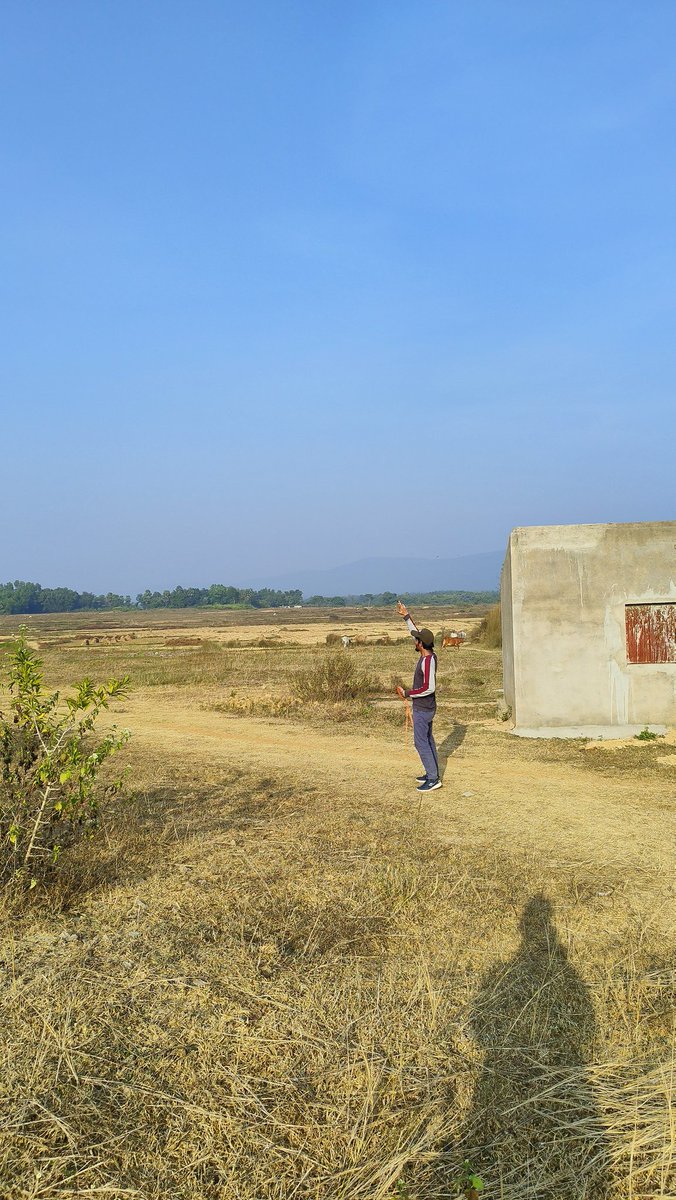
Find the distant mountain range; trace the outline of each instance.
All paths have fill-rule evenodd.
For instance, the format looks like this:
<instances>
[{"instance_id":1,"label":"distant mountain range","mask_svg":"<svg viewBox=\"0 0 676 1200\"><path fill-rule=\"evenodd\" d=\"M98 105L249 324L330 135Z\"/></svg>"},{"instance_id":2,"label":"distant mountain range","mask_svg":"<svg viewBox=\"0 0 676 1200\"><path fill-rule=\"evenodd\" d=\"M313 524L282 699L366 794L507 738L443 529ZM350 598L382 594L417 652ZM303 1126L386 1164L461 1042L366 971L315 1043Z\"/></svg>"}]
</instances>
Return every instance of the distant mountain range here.
<instances>
[{"instance_id":1,"label":"distant mountain range","mask_svg":"<svg viewBox=\"0 0 676 1200\"><path fill-rule=\"evenodd\" d=\"M325 570L301 570L252 582L250 586L265 586L283 589L300 588L305 598L313 595L332 596L358 595L391 591L399 594L453 590L484 591L498 588L503 555L500 551L447 559L397 558L369 558Z\"/></svg>"}]
</instances>

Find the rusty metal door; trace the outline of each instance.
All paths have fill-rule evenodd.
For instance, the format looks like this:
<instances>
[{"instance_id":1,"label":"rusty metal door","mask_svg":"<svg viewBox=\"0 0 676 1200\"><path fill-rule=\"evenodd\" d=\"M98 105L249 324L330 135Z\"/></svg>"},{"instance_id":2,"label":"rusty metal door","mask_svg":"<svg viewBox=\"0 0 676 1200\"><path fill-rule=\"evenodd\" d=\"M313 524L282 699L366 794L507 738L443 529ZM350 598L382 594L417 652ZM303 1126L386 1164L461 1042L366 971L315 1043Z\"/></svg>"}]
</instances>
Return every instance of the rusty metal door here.
<instances>
[{"instance_id":1,"label":"rusty metal door","mask_svg":"<svg viewBox=\"0 0 676 1200\"><path fill-rule=\"evenodd\" d=\"M629 663L676 663L676 602L657 604L648 603L625 605L627 656Z\"/></svg>"}]
</instances>

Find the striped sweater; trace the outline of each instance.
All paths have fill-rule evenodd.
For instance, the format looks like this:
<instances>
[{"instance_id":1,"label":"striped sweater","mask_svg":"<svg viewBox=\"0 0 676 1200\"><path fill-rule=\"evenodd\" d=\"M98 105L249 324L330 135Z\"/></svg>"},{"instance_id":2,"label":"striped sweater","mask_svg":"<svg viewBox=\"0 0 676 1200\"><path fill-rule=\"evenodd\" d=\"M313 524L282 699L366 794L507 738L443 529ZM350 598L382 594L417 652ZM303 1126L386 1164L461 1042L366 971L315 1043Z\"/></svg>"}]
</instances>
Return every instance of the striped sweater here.
<instances>
[{"instance_id":1,"label":"striped sweater","mask_svg":"<svg viewBox=\"0 0 676 1200\"><path fill-rule=\"evenodd\" d=\"M405 696L411 699L414 709L436 712L436 699L435 694L436 680L437 657L434 652L430 654L421 654L415 669L412 689L405 689ZM416 627L409 617L407 624L412 634L417 631Z\"/></svg>"}]
</instances>

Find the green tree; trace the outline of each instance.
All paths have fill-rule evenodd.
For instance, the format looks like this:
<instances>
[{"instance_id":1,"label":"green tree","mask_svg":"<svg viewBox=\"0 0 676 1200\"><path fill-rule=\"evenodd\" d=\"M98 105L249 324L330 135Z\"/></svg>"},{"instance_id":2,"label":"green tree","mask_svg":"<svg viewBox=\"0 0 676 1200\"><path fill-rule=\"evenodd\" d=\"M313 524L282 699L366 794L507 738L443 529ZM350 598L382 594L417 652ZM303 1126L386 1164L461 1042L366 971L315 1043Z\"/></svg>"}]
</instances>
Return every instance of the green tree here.
<instances>
[{"instance_id":1,"label":"green tree","mask_svg":"<svg viewBox=\"0 0 676 1200\"><path fill-rule=\"evenodd\" d=\"M143 593L137 595L137 603L143 610L159 607L160 603L160 594L157 592L152 592L148 589Z\"/></svg>"},{"instance_id":2,"label":"green tree","mask_svg":"<svg viewBox=\"0 0 676 1200\"><path fill-rule=\"evenodd\" d=\"M42 588L39 584L17 580L12 583L10 582L0 587L0 610L10 614L37 613L42 612L41 601Z\"/></svg>"},{"instance_id":3,"label":"green tree","mask_svg":"<svg viewBox=\"0 0 676 1200\"><path fill-rule=\"evenodd\" d=\"M65 612L72 611L78 608L80 598L78 593L71 589L63 587L49 589L42 589L41 598L41 611L46 612Z\"/></svg>"},{"instance_id":4,"label":"green tree","mask_svg":"<svg viewBox=\"0 0 676 1200\"><path fill-rule=\"evenodd\" d=\"M193 607L200 606L206 603L208 593L207 589L191 587L183 590L183 603L185 607Z\"/></svg>"},{"instance_id":5,"label":"green tree","mask_svg":"<svg viewBox=\"0 0 676 1200\"><path fill-rule=\"evenodd\" d=\"M220 584L212 584L207 591L206 603L210 605L226 605L238 603L240 599L240 592L237 588Z\"/></svg>"},{"instance_id":6,"label":"green tree","mask_svg":"<svg viewBox=\"0 0 676 1200\"><path fill-rule=\"evenodd\" d=\"M100 607L109 608L122 608L131 606L131 601L129 596L125 597L119 594L109 592L103 597L98 597L103 602Z\"/></svg>"},{"instance_id":7,"label":"green tree","mask_svg":"<svg viewBox=\"0 0 676 1200\"><path fill-rule=\"evenodd\" d=\"M80 594L80 608L84 610L93 610L103 608L103 598L87 591Z\"/></svg>"}]
</instances>

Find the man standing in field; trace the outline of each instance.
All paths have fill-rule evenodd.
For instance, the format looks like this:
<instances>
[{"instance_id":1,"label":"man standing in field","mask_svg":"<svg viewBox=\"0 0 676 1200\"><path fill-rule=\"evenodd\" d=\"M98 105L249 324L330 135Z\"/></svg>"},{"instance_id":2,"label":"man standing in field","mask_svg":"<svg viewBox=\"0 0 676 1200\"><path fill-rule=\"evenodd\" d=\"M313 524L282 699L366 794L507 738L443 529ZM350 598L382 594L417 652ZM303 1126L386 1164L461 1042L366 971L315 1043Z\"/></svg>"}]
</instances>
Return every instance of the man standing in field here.
<instances>
[{"instance_id":1,"label":"man standing in field","mask_svg":"<svg viewBox=\"0 0 676 1200\"><path fill-rule=\"evenodd\" d=\"M432 730L432 725L436 709L436 699L435 695L437 659L434 649L434 636L428 628L418 629L403 603L398 599L396 608L406 622L410 633L415 640L415 647L420 657L416 666L411 690L397 687L397 691L401 698L412 699L414 743L422 762L424 774L417 779L417 791L424 792L439 789L441 785L437 752Z\"/></svg>"}]
</instances>

